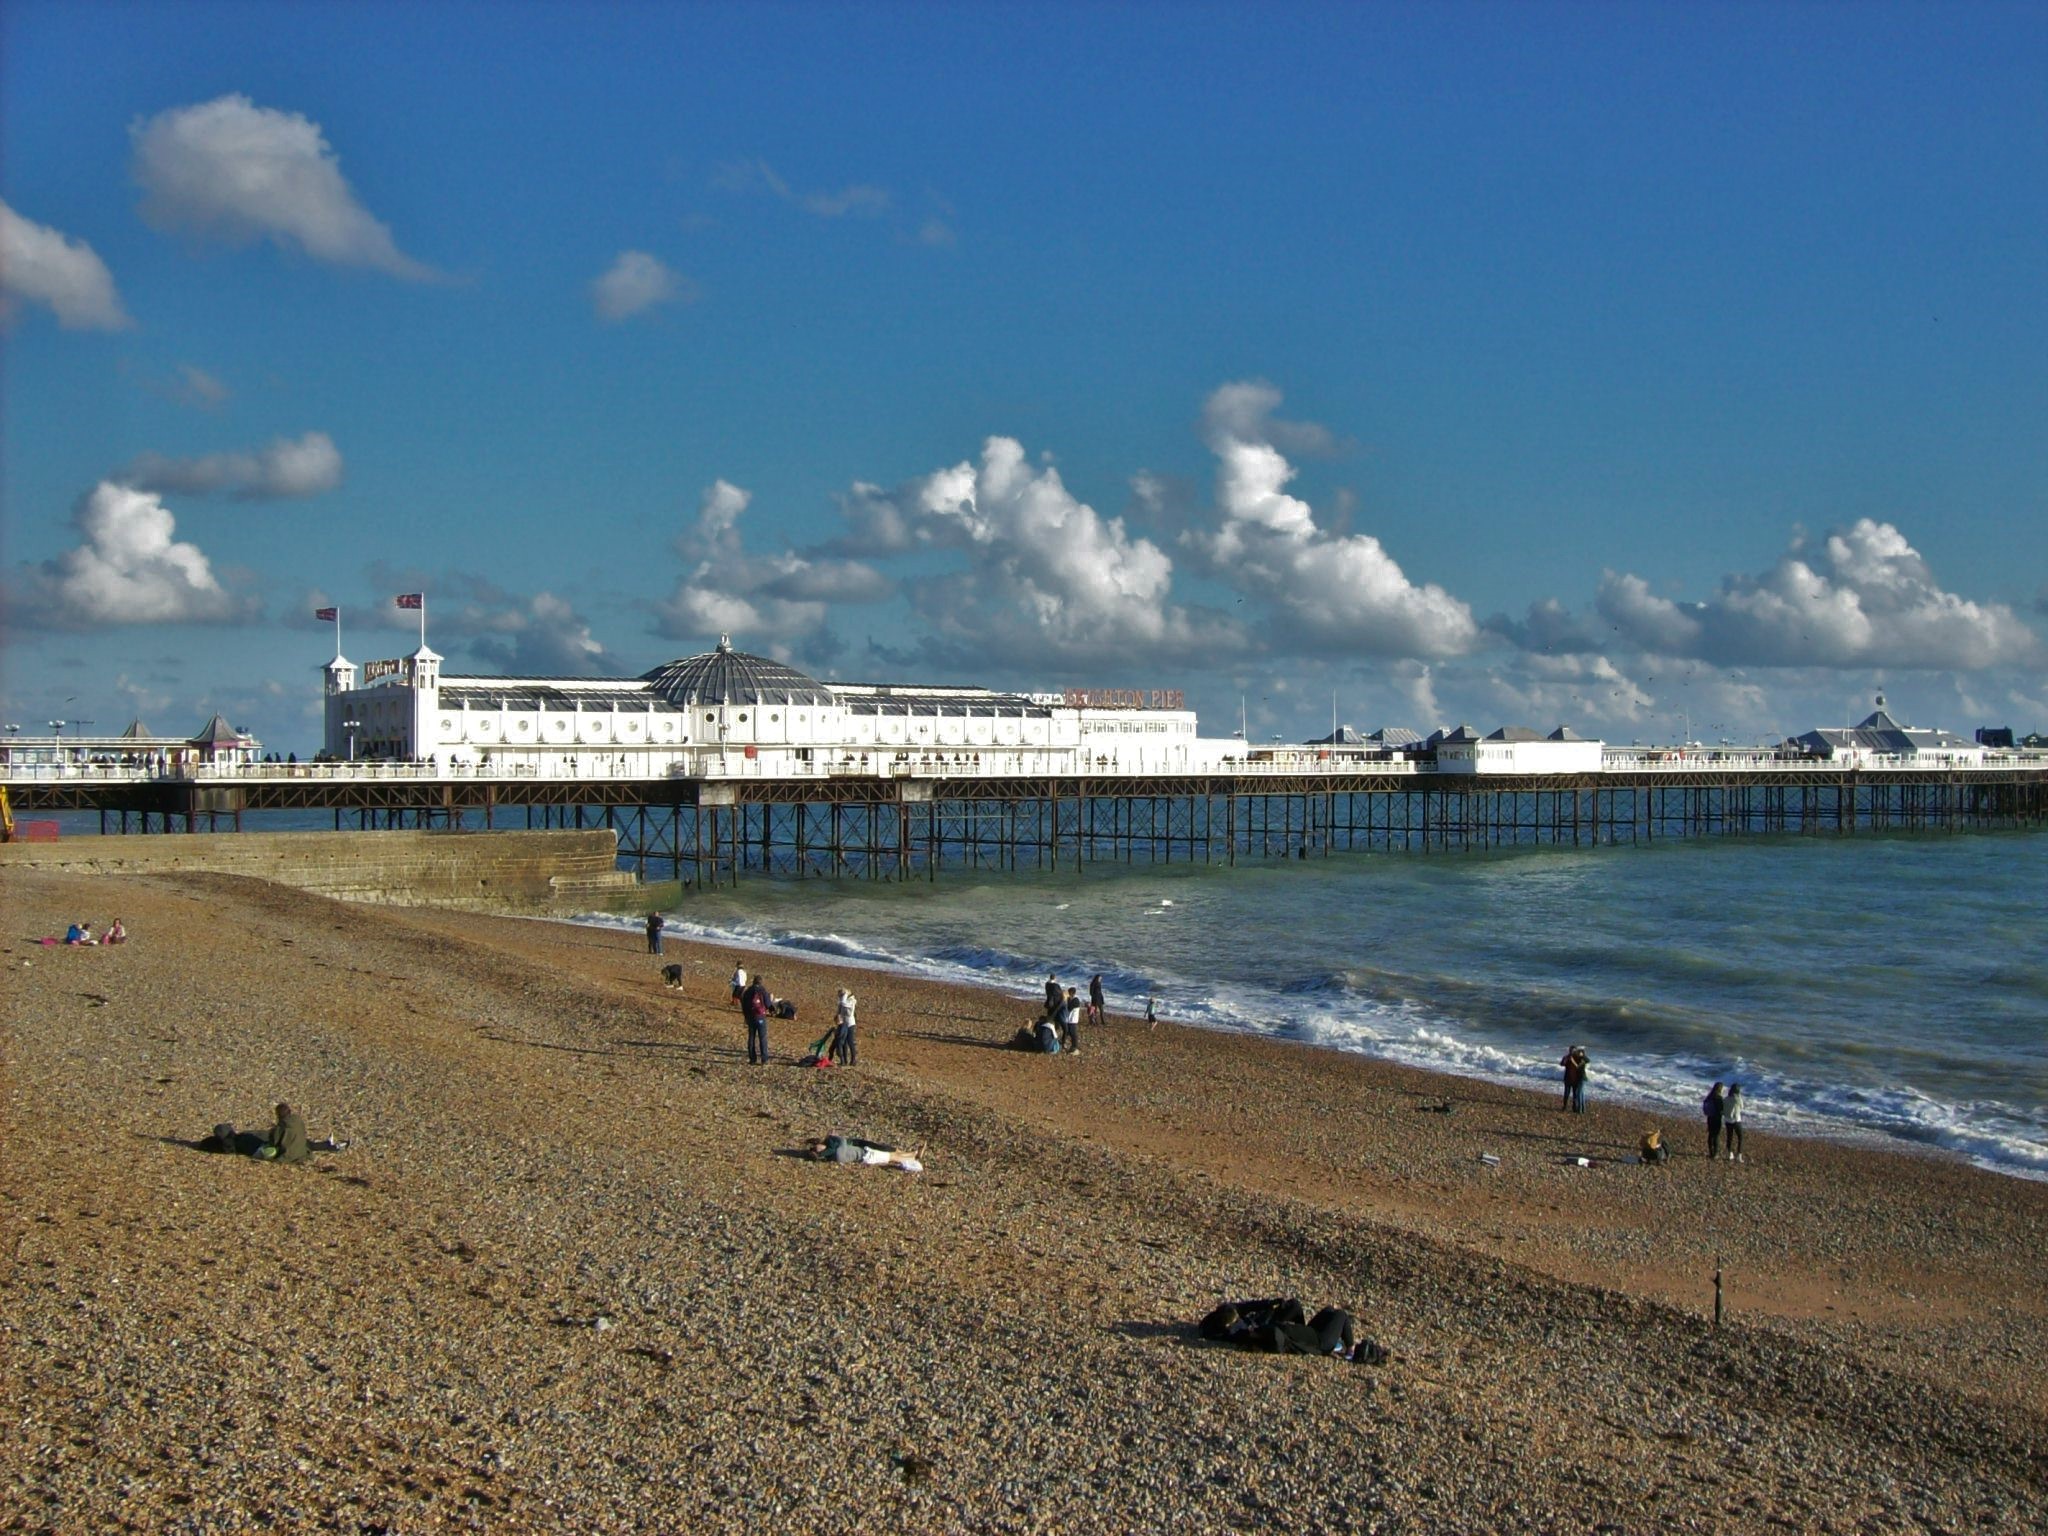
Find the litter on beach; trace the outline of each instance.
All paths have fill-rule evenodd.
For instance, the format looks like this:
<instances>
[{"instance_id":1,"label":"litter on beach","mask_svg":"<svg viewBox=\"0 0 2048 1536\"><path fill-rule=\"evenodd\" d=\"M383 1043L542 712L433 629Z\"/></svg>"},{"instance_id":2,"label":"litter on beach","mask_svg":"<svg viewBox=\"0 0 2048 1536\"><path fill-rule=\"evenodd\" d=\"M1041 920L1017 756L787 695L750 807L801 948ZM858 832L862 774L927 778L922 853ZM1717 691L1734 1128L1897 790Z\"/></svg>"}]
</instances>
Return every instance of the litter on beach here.
<instances>
[{"instance_id":1,"label":"litter on beach","mask_svg":"<svg viewBox=\"0 0 2048 1536\"><path fill-rule=\"evenodd\" d=\"M1483 1164L1490 1167L1496 1167L1500 1165L1501 1159L1499 1155L1488 1153L1479 1153L1479 1161Z\"/></svg>"}]
</instances>

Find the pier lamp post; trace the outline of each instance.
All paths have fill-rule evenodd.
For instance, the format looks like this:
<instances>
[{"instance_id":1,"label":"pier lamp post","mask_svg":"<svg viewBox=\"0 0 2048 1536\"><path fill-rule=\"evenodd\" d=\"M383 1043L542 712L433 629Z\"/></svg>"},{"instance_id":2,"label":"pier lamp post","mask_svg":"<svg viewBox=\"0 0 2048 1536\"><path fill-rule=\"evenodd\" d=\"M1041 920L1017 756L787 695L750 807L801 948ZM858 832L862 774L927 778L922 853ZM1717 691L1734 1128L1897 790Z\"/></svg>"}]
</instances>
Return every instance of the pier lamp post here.
<instances>
[{"instance_id":1,"label":"pier lamp post","mask_svg":"<svg viewBox=\"0 0 2048 1536\"><path fill-rule=\"evenodd\" d=\"M355 734L361 725L361 720L350 718L341 722L341 726L348 734L348 759L352 762L355 758Z\"/></svg>"}]
</instances>

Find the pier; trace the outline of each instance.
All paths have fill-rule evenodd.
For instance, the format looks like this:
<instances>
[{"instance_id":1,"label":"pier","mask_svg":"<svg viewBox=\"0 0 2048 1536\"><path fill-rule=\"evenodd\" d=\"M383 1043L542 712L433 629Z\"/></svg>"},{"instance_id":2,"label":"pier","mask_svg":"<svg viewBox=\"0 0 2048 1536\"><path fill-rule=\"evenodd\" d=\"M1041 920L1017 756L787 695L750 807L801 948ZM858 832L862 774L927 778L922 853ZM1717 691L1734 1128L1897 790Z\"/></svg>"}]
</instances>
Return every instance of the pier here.
<instances>
[{"instance_id":1,"label":"pier","mask_svg":"<svg viewBox=\"0 0 2048 1536\"><path fill-rule=\"evenodd\" d=\"M96 812L102 832L234 832L291 813L330 813L334 829L609 829L617 836L620 865L644 876L719 886L754 876L936 880L943 869L1082 870L1091 864L1306 859L1355 852L1434 854L1545 846L1588 847L1738 835L1844 836L1878 832L2039 828L2048 812L2048 754L2001 754L1977 766L1944 768L1803 761L1772 753L1610 753L1597 774L1445 774L1426 761L1350 762L1306 752L1195 773L1036 774L945 752L816 764L801 773L736 754L709 755L691 771L658 776L485 772L471 765L395 762L233 763L151 772L123 765L14 765L0 771L18 816Z\"/></svg>"}]
</instances>

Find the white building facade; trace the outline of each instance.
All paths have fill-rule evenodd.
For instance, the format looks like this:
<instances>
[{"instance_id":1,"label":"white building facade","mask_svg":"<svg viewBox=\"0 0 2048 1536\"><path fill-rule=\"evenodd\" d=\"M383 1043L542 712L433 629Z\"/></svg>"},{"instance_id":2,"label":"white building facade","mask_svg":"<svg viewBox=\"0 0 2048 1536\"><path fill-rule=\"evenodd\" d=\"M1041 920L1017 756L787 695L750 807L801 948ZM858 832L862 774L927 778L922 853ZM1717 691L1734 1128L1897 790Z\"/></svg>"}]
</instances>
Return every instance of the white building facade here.
<instances>
[{"instance_id":1,"label":"white building facade","mask_svg":"<svg viewBox=\"0 0 2048 1536\"><path fill-rule=\"evenodd\" d=\"M775 661L736 650L725 636L714 651L673 661L633 679L446 676L440 656L423 645L411 655L358 667L339 654L325 667L325 752L329 757L427 762L456 771L558 777L636 777L885 773L901 768L969 773L1160 773L1195 771L1243 749L1235 740L1203 742L1178 694L1134 692L1009 694L971 687L823 684Z\"/></svg>"}]
</instances>

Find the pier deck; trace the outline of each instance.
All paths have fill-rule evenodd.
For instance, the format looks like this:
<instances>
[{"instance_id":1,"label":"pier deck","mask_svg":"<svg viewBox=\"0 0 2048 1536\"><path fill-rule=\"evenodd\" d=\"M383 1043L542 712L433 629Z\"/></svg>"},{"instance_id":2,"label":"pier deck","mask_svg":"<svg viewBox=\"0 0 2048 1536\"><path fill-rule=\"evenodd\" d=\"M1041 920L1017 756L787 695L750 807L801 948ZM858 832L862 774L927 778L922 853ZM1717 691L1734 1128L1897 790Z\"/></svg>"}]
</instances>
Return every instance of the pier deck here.
<instances>
[{"instance_id":1,"label":"pier deck","mask_svg":"<svg viewBox=\"0 0 2048 1536\"><path fill-rule=\"evenodd\" d=\"M1680 837L2039 827L2048 811L2048 758L1942 770L1839 765L1746 755L1675 754L1618 763L1595 775L1477 775L1444 773L1419 763L1234 764L1229 771L1166 775L975 773L946 758L912 758L849 771L835 762L801 774L769 775L738 759L726 770L676 777L495 775L424 763L247 764L156 775L117 765L13 766L0 771L19 814L97 812L105 832L239 830L248 816L331 811L335 829L607 827L618 833L621 863L642 873L715 885L747 873L934 879L942 868L1079 868L1091 862L1236 862L1239 858L1314 857L1354 850L1433 852L1541 845L1598 846Z\"/></svg>"}]
</instances>

